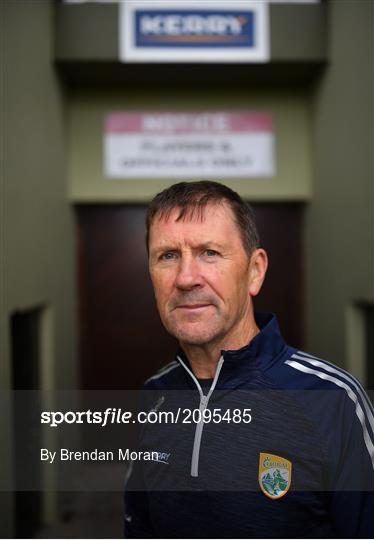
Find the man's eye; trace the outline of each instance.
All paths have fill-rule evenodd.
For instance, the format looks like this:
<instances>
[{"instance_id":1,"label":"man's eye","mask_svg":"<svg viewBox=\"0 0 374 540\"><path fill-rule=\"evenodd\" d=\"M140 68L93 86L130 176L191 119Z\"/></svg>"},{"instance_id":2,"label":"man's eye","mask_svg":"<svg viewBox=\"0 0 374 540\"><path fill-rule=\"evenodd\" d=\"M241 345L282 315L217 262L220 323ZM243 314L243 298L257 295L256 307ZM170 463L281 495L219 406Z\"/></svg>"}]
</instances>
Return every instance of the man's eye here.
<instances>
[{"instance_id":1,"label":"man's eye","mask_svg":"<svg viewBox=\"0 0 374 540\"><path fill-rule=\"evenodd\" d=\"M206 249L204 253L209 257L213 257L219 254L214 250L210 249Z\"/></svg>"},{"instance_id":2,"label":"man's eye","mask_svg":"<svg viewBox=\"0 0 374 540\"><path fill-rule=\"evenodd\" d=\"M176 254L172 252L167 252L162 254L161 253L160 260L166 261L164 260L171 260L175 258L176 256Z\"/></svg>"}]
</instances>

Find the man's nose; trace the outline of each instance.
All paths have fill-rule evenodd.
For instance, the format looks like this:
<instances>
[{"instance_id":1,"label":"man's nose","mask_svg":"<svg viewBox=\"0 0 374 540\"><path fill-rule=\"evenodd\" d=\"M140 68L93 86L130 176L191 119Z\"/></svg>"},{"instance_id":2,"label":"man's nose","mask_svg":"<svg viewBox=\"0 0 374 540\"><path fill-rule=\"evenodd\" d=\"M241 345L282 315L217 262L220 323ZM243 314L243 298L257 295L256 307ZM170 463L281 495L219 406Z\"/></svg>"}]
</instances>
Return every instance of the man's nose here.
<instances>
[{"instance_id":1,"label":"man's nose","mask_svg":"<svg viewBox=\"0 0 374 540\"><path fill-rule=\"evenodd\" d=\"M178 271L176 279L176 287L183 290L191 290L191 289L202 285L202 279L200 271L198 262L192 257L181 257L180 262L178 267Z\"/></svg>"}]
</instances>

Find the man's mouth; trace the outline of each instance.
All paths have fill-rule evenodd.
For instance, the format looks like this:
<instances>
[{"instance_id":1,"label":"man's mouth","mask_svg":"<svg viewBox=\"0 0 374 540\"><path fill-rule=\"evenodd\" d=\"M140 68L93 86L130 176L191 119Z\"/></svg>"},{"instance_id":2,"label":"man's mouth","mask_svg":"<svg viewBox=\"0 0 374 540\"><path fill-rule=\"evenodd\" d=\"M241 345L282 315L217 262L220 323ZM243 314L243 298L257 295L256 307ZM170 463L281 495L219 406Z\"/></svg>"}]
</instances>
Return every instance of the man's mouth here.
<instances>
[{"instance_id":1,"label":"man's mouth","mask_svg":"<svg viewBox=\"0 0 374 540\"><path fill-rule=\"evenodd\" d=\"M184 305L180 305L176 306L176 309L196 310L202 309L212 305L213 304L182 304Z\"/></svg>"}]
</instances>

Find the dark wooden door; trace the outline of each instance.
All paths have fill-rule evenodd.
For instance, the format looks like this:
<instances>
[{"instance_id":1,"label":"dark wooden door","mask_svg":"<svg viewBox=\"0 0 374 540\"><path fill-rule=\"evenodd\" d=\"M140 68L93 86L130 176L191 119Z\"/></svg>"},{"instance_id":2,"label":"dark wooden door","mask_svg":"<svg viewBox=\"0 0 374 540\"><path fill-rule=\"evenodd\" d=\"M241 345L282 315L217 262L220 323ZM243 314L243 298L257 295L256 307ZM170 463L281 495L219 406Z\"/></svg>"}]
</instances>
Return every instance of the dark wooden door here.
<instances>
[{"instance_id":1,"label":"dark wooden door","mask_svg":"<svg viewBox=\"0 0 374 540\"><path fill-rule=\"evenodd\" d=\"M86 205L76 207L79 269L80 327L80 371L82 388L105 389L136 388L158 368L173 360L177 342L164 330L157 313L152 288L148 274L144 223L146 207L139 205ZM291 344L301 347L303 343L303 241L302 206L295 204L254 204L263 247L268 251L270 262L268 274L262 292L255 301L255 309L263 311L271 311L277 314L283 334Z\"/></svg>"}]
</instances>

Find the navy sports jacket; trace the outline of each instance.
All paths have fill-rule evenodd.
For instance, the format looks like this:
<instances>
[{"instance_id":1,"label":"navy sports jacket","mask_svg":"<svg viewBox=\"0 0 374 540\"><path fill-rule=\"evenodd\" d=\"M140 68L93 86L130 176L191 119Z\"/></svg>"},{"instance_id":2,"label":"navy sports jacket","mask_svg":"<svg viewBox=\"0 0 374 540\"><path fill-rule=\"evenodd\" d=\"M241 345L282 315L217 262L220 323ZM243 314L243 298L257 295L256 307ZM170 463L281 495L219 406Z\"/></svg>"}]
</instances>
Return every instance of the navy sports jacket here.
<instances>
[{"instance_id":1,"label":"navy sports jacket","mask_svg":"<svg viewBox=\"0 0 374 540\"><path fill-rule=\"evenodd\" d=\"M235 351L223 351L213 381L197 381L183 352L179 351L176 361L163 368L146 382L143 404L148 410L179 412L179 420L176 424L167 423L145 424L140 435L139 451L158 453L154 459L134 462L125 490L125 537L178 538L286 538L374 537L374 419L372 405L358 381L338 367L286 345L280 334L276 319L273 315L256 315L256 323L261 330L247 346ZM204 414L208 408L211 421L183 422L195 408Z\"/></svg>"}]
</instances>

